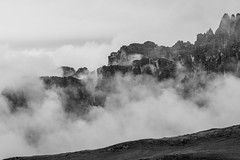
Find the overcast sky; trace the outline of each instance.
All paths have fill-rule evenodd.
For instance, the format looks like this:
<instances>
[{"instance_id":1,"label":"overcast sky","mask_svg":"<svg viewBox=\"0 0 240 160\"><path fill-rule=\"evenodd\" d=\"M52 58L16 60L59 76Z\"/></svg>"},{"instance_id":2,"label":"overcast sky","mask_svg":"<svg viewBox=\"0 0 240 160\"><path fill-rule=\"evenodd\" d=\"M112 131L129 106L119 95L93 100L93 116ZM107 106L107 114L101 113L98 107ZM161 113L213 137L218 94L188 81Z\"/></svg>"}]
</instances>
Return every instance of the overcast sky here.
<instances>
[{"instance_id":1,"label":"overcast sky","mask_svg":"<svg viewBox=\"0 0 240 160\"><path fill-rule=\"evenodd\" d=\"M177 40L181 40L194 42L196 38L197 33L203 33L211 27L214 31L219 24L220 20L224 13L235 14L240 11L240 0L0 0L0 45L7 45L13 48L32 48L36 49L43 48L61 47L69 44L68 48L79 46L93 44L99 48L99 43L102 52L106 52L114 51L123 45L135 42L142 42L150 40L160 45L165 45L172 46ZM61 62L57 63L60 66L66 57L63 56ZM75 64L70 59L69 62L64 64ZM94 55L101 52L97 49L94 53ZM80 55L77 50L75 55ZM99 62L99 57L95 59ZM102 59L101 64L105 63ZM84 51L89 49L85 48ZM107 52L104 58L106 58Z\"/></svg>"},{"instance_id":2,"label":"overcast sky","mask_svg":"<svg viewBox=\"0 0 240 160\"><path fill-rule=\"evenodd\" d=\"M240 0L20 0L0 0L0 42L18 45L43 45L49 45L69 43L81 43L86 41L108 42L118 37L122 41L137 41L142 42L148 40L152 40L160 44L171 45L179 39L194 41L197 33L206 31L210 26L215 30L219 23L220 19L225 12L230 13L238 13L240 6ZM129 39L131 40L124 40L124 38Z\"/></svg>"}]
</instances>

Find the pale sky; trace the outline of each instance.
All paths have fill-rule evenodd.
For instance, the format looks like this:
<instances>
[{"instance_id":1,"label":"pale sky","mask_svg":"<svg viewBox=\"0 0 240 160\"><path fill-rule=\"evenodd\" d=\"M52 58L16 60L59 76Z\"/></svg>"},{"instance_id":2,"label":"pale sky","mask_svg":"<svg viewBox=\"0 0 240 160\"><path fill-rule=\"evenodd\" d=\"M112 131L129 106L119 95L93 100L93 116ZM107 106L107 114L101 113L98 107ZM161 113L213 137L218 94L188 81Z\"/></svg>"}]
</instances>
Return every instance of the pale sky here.
<instances>
[{"instance_id":1,"label":"pale sky","mask_svg":"<svg viewBox=\"0 0 240 160\"><path fill-rule=\"evenodd\" d=\"M194 42L198 33L204 33L210 28L216 30L224 13L235 14L240 12L240 0L0 0L0 55L5 54L13 53L17 60L20 54L19 49L29 56L33 56L38 58L43 55L51 58L56 66L67 65L75 67L85 66L94 69L107 63L107 57L112 51L116 51L123 45L127 45L135 42L142 43L149 40L161 45L171 46L179 40ZM54 48L51 52L46 50Z\"/></svg>"},{"instance_id":2,"label":"pale sky","mask_svg":"<svg viewBox=\"0 0 240 160\"><path fill-rule=\"evenodd\" d=\"M197 33L206 31L209 27L216 29L222 16L225 12L230 14L240 12L240 0L0 0L0 42L12 45L41 46L45 46L60 44L71 44L82 43L86 41L108 42L116 38L124 42L133 41L142 42L147 40L151 40L157 43L167 45L173 45L177 40L194 41Z\"/></svg>"}]
</instances>

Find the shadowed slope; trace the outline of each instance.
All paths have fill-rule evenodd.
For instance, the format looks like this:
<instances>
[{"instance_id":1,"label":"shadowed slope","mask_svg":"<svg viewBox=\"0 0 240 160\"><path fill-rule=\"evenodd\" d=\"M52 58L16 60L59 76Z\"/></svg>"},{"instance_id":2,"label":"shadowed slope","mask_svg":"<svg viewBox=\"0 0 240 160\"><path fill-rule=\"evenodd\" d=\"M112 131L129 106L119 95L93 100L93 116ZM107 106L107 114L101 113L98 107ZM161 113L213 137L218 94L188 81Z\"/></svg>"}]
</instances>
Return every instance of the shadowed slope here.
<instances>
[{"instance_id":1,"label":"shadowed slope","mask_svg":"<svg viewBox=\"0 0 240 160\"><path fill-rule=\"evenodd\" d=\"M198 160L202 159L207 160L240 160L240 125L230 127L221 129L213 129L192 134L170 138L154 139L147 139L135 141L127 142L96 150L89 150L69 153L65 153L56 155L51 155L28 157L20 157L10 158L7 160L16 160L14 159L23 160L63 160L67 159L72 160L134 160L185 160L191 159L192 160Z\"/></svg>"}]
</instances>

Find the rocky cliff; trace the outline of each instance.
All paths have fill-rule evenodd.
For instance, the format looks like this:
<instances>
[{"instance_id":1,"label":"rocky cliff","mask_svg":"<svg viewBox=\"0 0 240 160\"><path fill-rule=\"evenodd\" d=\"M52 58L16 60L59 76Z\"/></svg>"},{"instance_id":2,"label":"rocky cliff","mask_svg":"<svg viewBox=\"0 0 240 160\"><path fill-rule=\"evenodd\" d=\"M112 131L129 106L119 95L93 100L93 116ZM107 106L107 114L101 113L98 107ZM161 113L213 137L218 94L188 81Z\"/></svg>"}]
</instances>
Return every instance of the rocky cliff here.
<instances>
[{"instance_id":1,"label":"rocky cliff","mask_svg":"<svg viewBox=\"0 0 240 160\"><path fill-rule=\"evenodd\" d=\"M89 72L87 68L79 68L77 71L73 68L66 66L61 67L62 71L62 77L40 77L47 89L59 88L57 92L61 98L63 104L68 112L76 113L80 115L84 114L91 105L104 107L104 104L107 96L113 92L115 87L112 83L116 74L136 76L149 76L159 81L163 81L169 79L179 79L180 68L184 68L184 71L181 71L181 80L177 83L182 83L184 87L181 91L183 96L188 96L189 90L196 89L196 87L204 87L204 82L201 81L198 73L202 71L209 75L216 74L224 74L229 73L239 76L240 45L240 14L230 16L225 13L215 33L210 28L206 33L197 35L196 43L192 44L188 42L179 41L171 47L161 46L149 41L142 44L136 43L122 46L118 51L110 53L108 57L108 64L97 69L96 72ZM6 89L2 94L8 101L13 111L20 107L27 107L27 99L23 91ZM199 79L199 85L191 86L189 83L193 79ZM90 92L86 82L91 82L91 88L94 92ZM90 75L94 75L96 73L95 81Z\"/></svg>"}]
</instances>

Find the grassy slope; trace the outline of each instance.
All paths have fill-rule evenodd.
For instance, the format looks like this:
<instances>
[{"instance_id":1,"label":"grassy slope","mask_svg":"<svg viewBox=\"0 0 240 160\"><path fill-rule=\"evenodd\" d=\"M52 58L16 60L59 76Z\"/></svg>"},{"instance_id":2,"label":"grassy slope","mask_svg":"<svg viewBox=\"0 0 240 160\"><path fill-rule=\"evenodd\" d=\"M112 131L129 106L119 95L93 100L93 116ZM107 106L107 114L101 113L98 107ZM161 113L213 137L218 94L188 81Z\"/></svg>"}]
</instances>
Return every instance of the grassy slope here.
<instances>
[{"instance_id":1,"label":"grassy slope","mask_svg":"<svg viewBox=\"0 0 240 160\"><path fill-rule=\"evenodd\" d=\"M66 160L64 159L73 160L131 160L155 160L159 159L164 160L186 160L190 159L197 160L231 160L240 160L240 125L230 127L221 129L213 129L192 134L170 138L156 139L147 139L135 141L127 142L96 150L82 151L69 153L65 153L56 155L36 156L30 157L20 157L10 158L9 160L17 159L22 160Z\"/></svg>"}]
</instances>

